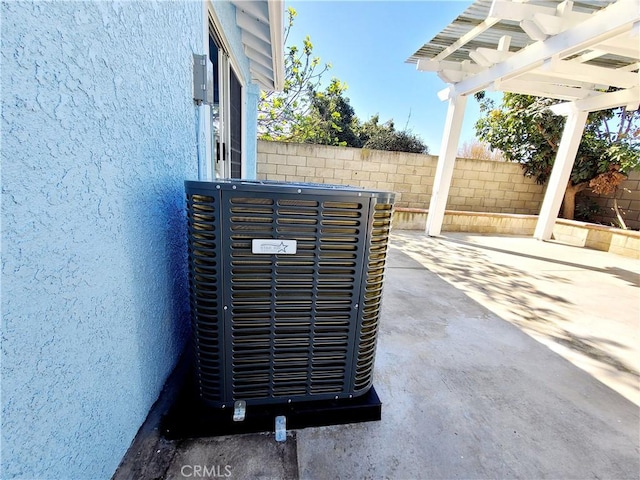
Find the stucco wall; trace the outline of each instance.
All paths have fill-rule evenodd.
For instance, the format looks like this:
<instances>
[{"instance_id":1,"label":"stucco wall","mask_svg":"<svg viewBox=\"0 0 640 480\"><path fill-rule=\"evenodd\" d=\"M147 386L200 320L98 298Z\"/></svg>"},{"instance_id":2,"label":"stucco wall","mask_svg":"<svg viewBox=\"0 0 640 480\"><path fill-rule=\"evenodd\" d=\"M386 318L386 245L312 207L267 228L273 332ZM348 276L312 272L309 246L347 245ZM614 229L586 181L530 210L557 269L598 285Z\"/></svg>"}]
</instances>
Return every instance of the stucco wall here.
<instances>
[{"instance_id":1,"label":"stucco wall","mask_svg":"<svg viewBox=\"0 0 640 480\"><path fill-rule=\"evenodd\" d=\"M109 479L160 391L183 346L187 329L186 258L183 180L196 177L195 114L192 99L192 53L202 51L202 5L198 2L2 2L2 453L0 478Z\"/></svg>"},{"instance_id":2,"label":"stucco wall","mask_svg":"<svg viewBox=\"0 0 640 480\"><path fill-rule=\"evenodd\" d=\"M399 194L396 203L397 207L428 208L438 157L427 155L314 145L258 141L258 178L263 179L346 184L370 188L395 191ZM447 205L448 210L502 213L537 214L543 198L545 187L537 184L533 179L523 177L521 166L513 163L464 159L457 159L455 167Z\"/></svg>"}]
</instances>

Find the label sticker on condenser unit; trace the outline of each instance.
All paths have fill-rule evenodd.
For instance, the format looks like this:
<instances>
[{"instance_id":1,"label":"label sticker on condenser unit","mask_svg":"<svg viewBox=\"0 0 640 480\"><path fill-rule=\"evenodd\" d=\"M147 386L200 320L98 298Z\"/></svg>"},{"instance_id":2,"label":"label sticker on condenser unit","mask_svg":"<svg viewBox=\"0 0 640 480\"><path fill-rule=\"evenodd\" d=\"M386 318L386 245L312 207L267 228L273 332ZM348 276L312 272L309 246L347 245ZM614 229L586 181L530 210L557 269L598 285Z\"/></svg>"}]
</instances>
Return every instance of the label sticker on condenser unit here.
<instances>
[{"instance_id":1,"label":"label sticker on condenser unit","mask_svg":"<svg viewBox=\"0 0 640 480\"><path fill-rule=\"evenodd\" d=\"M272 254L285 255L296 254L297 250L297 240L266 239L252 239L252 254Z\"/></svg>"}]
</instances>

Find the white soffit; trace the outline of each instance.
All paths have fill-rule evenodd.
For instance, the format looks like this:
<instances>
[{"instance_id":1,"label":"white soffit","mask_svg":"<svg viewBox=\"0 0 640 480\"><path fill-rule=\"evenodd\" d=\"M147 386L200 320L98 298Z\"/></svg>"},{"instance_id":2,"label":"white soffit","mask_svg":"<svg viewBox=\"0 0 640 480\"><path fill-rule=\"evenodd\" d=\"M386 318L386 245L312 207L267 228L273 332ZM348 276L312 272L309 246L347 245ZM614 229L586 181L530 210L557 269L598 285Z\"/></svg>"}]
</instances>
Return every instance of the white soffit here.
<instances>
[{"instance_id":1,"label":"white soffit","mask_svg":"<svg viewBox=\"0 0 640 480\"><path fill-rule=\"evenodd\" d=\"M528 94L579 102L580 108L611 108L624 105L636 109L640 100L638 89L640 82L640 0L519 0L477 0L449 25L407 59L407 63L416 64L418 70L436 72L449 87L439 95L442 99L471 94L484 89ZM624 94L610 95L609 90L625 90Z\"/></svg>"},{"instance_id":2,"label":"white soffit","mask_svg":"<svg viewBox=\"0 0 640 480\"><path fill-rule=\"evenodd\" d=\"M284 40L283 36L284 20L284 0L231 0L236 9L236 22L242 33L242 41L245 53L249 59L252 78L263 90L281 90L284 82Z\"/></svg>"}]
</instances>

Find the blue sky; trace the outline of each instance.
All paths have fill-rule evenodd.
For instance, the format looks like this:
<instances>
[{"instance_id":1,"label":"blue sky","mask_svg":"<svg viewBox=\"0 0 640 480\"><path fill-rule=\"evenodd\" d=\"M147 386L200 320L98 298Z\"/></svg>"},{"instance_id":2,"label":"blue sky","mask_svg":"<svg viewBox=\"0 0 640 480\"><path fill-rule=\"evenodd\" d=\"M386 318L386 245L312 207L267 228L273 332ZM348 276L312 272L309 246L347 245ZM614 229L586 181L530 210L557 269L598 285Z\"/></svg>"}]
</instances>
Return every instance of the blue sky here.
<instances>
[{"instance_id":1,"label":"blue sky","mask_svg":"<svg viewBox=\"0 0 640 480\"><path fill-rule=\"evenodd\" d=\"M393 119L397 128L402 129L408 124L408 129L421 136L434 155L439 152L447 104L438 99L437 92L447 86L435 73L417 71L414 65L404 63L406 59L438 33L471 4L471 1L330 1L307 0L303 1L287 1L285 7L292 6L298 13L288 43L299 45L306 35L310 35L314 48L314 56L320 56L323 63L330 62L334 67L324 75L327 83L333 75L349 85L346 94L358 117L364 120L377 113L382 121ZM472 97L468 102L460 144L475 137L473 125L479 114L477 103Z\"/></svg>"}]
</instances>

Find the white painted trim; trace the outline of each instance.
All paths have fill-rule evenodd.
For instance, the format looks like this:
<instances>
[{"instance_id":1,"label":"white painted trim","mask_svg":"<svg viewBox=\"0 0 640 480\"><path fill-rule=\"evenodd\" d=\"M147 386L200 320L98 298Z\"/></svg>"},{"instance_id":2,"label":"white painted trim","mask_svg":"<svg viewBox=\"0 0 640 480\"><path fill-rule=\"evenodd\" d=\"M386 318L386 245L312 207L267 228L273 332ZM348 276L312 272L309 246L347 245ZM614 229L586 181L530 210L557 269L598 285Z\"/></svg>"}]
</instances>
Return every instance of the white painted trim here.
<instances>
[{"instance_id":1,"label":"white painted trim","mask_svg":"<svg viewBox=\"0 0 640 480\"><path fill-rule=\"evenodd\" d=\"M246 139L247 131L247 118L246 114L247 110L247 90L245 82L239 77L238 77L241 87L241 133L240 131L241 139L241 178L246 179L247 175L247 137Z\"/></svg>"},{"instance_id":2,"label":"white painted trim","mask_svg":"<svg viewBox=\"0 0 640 480\"><path fill-rule=\"evenodd\" d=\"M284 65L284 40L283 36L284 24L284 0L269 0L268 7L270 26L272 53L274 88L276 91L282 90L285 80Z\"/></svg>"},{"instance_id":3,"label":"white painted trim","mask_svg":"<svg viewBox=\"0 0 640 480\"><path fill-rule=\"evenodd\" d=\"M551 236L569 180L588 115L586 111L573 111L569 113L559 146L558 150L541 208L534 235L537 240L549 240Z\"/></svg>"},{"instance_id":4,"label":"white painted trim","mask_svg":"<svg viewBox=\"0 0 640 480\"><path fill-rule=\"evenodd\" d=\"M239 66L240 65L234 51L231 47L231 45L226 36L225 33L221 27L221 24L213 6L213 0L208 0L208 12L216 31L218 37L222 44L220 47L226 52L232 65L237 73L238 78L244 81L246 80Z\"/></svg>"},{"instance_id":5,"label":"white painted trim","mask_svg":"<svg viewBox=\"0 0 640 480\"><path fill-rule=\"evenodd\" d=\"M220 42L219 49L223 51L220 56L219 68L220 132L220 142L227 146L224 150L225 155L220 154L222 165L222 178L231 178L231 172L230 109L230 74L232 70L241 85L241 116L240 120L241 124L240 140L241 144L241 176L244 177L246 172L246 98L247 84L250 80L245 77L233 50L230 45L213 6L213 0L205 0L206 10L206 38L207 58L209 54L209 47L210 23L214 27L216 36ZM235 4L236 14L236 25L239 17L247 17L239 11ZM215 172L215 159L211 153L212 172Z\"/></svg>"},{"instance_id":6,"label":"white painted trim","mask_svg":"<svg viewBox=\"0 0 640 480\"><path fill-rule=\"evenodd\" d=\"M222 163L223 178L230 178L231 174L231 167L230 114L230 73L229 56L224 52L219 55L219 73L221 80L219 89L220 123L220 141L225 145L220 156Z\"/></svg>"},{"instance_id":7,"label":"white painted trim","mask_svg":"<svg viewBox=\"0 0 640 480\"><path fill-rule=\"evenodd\" d=\"M213 149L214 147L211 140L211 121L210 106L204 104L195 107L198 109L197 115L198 121L198 178L201 180L211 180L215 175L215 161ZM209 18L209 8L206 1L202 1L202 53L209 62L209 37L210 33Z\"/></svg>"}]
</instances>

